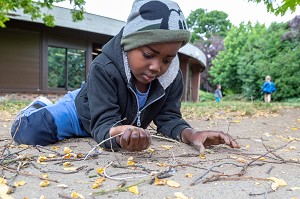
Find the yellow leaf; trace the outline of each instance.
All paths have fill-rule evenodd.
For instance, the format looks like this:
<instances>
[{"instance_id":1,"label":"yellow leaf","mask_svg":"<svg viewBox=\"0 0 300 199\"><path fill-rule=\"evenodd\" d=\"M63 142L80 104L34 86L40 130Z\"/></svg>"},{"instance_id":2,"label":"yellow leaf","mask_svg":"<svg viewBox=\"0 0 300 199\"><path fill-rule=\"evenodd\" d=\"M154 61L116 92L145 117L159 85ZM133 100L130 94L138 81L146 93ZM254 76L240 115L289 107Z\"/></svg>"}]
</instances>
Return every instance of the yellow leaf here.
<instances>
[{"instance_id":1,"label":"yellow leaf","mask_svg":"<svg viewBox=\"0 0 300 199\"><path fill-rule=\"evenodd\" d=\"M98 174L103 174L104 172L104 168L102 167L98 168L96 170Z\"/></svg>"},{"instance_id":2,"label":"yellow leaf","mask_svg":"<svg viewBox=\"0 0 300 199\"><path fill-rule=\"evenodd\" d=\"M49 160L49 158L45 157L47 156L42 155L38 157L37 162L39 163Z\"/></svg>"},{"instance_id":3,"label":"yellow leaf","mask_svg":"<svg viewBox=\"0 0 300 199\"><path fill-rule=\"evenodd\" d=\"M48 174L44 173L42 175L43 178L48 178Z\"/></svg>"},{"instance_id":4,"label":"yellow leaf","mask_svg":"<svg viewBox=\"0 0 300 199\"><path fill-rule=\"evenodd\" d=\"M164 163L156 163L157 166L161 167L165 167L170 166L168 164Z\"/></svg>"},{"instance_id":5,"label":"yellow leaf","mask_svg":"<svg viewBox=\"0 0 300 199\"><path fill-rule=\"evenodd\" d=\"M132 186L128 188L128 191L137 195L139 194L138 187L136 186Z\"/></svg>"},{"instance_id":6,"label":"yellow leaf","mask_svg":"<svg viewBox=\"0 0 300 199\"><path fill-rule=\"evenodd\" d=\"M149 147L148 150L150 153L154 153L155 151L155 150Z\"/></svg>"},{"instance_id":7,"label":"yellow leaf","mask_svg":"<svg viewBox=\"0 0 300 199\"><path fill-rule=\"evenodd\" d=\"M268 179L272 181L273 181L271 185L272 190L276 190L278 188L283 186L287 186L287 184L284 180L273 177L269 177L271 178L266 178Z\"/></svg>"},{"instance_id":8,"label":"yellow leaf","mask_svg":"<svg viewBox=\"0 0 300 199\"><path fill-rule=\"evenodd\" d=\"M63 157L63 159L67 159L71 158L71 155L69 154L65 154Z\"/></svg>"},{"instance_id":9,"label":"yellow leaf","mask_svg":"<svg viewBox=\"0 0 300 199\"><path fill-rule=\"evenodd\" d=\"M230 122L234 123L240 123L242 121L238 120L234 120Z\"/></svg>"},{"instance_id":10,"label":"yellow leaf","mask_svg":"<svg viewBox=\"0 0 300 199\"><path fill-rule=\"evenodd\" d=\"M53 146L52 149L53 150L57 151L58 149L58 147L57 146Z\"/></svg>"},{"instance_id":11,"label":"yellow leaf","mask_svg":"<svg viewBox=\"0 0 300 199\"><path fill-rule=\"evenodd\" d=\"M154 183L156 186L159 185L166 185L167 181L168 180L162 179L158 179L156 176L154 182Z\"/></svg>"},{"instance_id":12,"label":"yellow leaf","mask_svg":"<svg viewBox=\"0 0 300 199\"><path fill-rule=\"evenodd\" d=\"M296 120L299 122L300 124L300 118Z\"/></svg>"},{"instance_id":13,"label":"yellow leaf","mask_svg":"<svg viewBox=\"0 0 300 199\"><path fill-rule=\"evenodd\" d=\"M295 150L297 148L294 146L290 146L289 150L290 149L291 150Z\"/></svg>"},{"instance_id":14,"label":"yellow leaf","mask_svg":"<svg viewBox=\"0 0 300 199\"><path fill-rule=\"evenodd\" d=\"M100 177L102 178L97 178L95 181L95 183L101 184L102 182L106 180L106 178L104 177Z\"/></svg>"},{"instance_id":15,"label":"yellow leaf","mask_svg":"<svg viewBox=\"0 0 300 199\"><path fill-rule=\"evenodd\" d=\"M133 161L133 157L131 157L133 156L129 157L127 161L127 165L134 165L136 163Z\"/></svg>"},{"instance_id":16,"label":"yellow leaf","mask_svg":"<svg viewBox=\"0 0 300 199\"><path fill-rule=\"evenodd\" d=\"M190 178L194 175L190 173L187 174L185 174L185 177Z\"/></svg>"},{"instance_id":17,"label":"yellow leaf","mask_svg":"<svg viewBox=\"0 0 300 199\"><path fill-rule=\"evenodd\" d=\"M299 130L295 127L292 127L291 130L295 131Z\"/></svg>"},{"instance_id":18,"label":"yellow leaf","mask_svg":"<svg viewBox=\"0 0 300 199\"><path fill-rule=\"evenodd\" d=\"M46 187L51 183L47 180L42 180L44 181L40 182L39 186L42 187Z\"/></svg>"},{"instance_id":19,"label":"yellow leaf","mask_svg":"<svg viewBox=\"0 0 300 199\"><path fill-rule=\"evenodd\" d=\"M161 145L162 148L166 150L169 150L174 147L171 145Z\"/></svg>"},{"instance_id":20,"label":"yellow leaf","mask_svg":"<svg viewBox=\"0 0 300 199\"><path fill-rule=\"evenodd\" d=\"M238 162L245 163L247 162L247 160L243 158L240 157L236 159Z\"/></svg>"},{"instance_id":21,"label":"yellow leaf","mask_svg":"<svg viewBox=\"0 0 300 199\"><path fill-rule=\"evenodd\" d=\"M96 188L100 187L101 184L95 183L92 184L92 189L96 189Z\"/></svg>"},{"instance_id":22,"label":"yellow leaf","mask_svg":"<svg viewBox=\"0 0 300 199\"><path fill-rule=\"evenodd\" d=\"M16 187L25 185L27 183L24 181L18 181L20 182L15 182L14 184Z\"/></svg>"},{"instance_id":23,"label":"yellow leaf","mask_svg":"<svg viewBox=\"0 0 300 199\"><path fill-rule=\"evenodd\" d=\"M188 199L187 195L186 197L182 192L175 192L174 194L177 199Z\"/></svg>"},{"instance_id":24,"label":"yellow leaf","mask_svg":"<svg viewBox=\"0 0 300 199\"><path fill-rule=\"evenodd\" d=\"M7 194L9 190L9 186L4 184L0 184L0 196L5 195Z\"/></svg>"},{"instance_id":25,"label":"yellow leaf","mask_svg":"<svg viewBox=\"0 0 300 199\"><path fill-rule=\"evenodd\" d=\"M179 188L180 186L181 185L177 182L172 180L167 180L167 182L166 182L168 186L176 188Z\"/></svg>"},{"instance_id":26,"label":"yellow leaf","mask_svg":"<svg viewBox=\"0 0 300 199\"><path fill-rule=\"evenodd\" d=\"M69 154L73 151L68 147L64 147L64 152L65 154Z\"/></svg>"},{"instance_id":27,"label":"yellow leaf","mask_svg":"<svg viewBox=\"0 0 300 199\"><path fill-rule=\"evenodd\" d=\"M48 156L51 158L55 158L58 157L54 154L49 154Z\"/></svg>"},{"instance_id":28,"label":"yellow leaf","mask_svg":"<svg viewBox=\"0 0 300 199\"><path fill-rule=\"evenodd\" d=\"M41 195L39 199L45 199L47 198L43 195Z\"/></svg>"},{"instance_id":29,"label":"yellow leaf","mask_svg":"<svg viewBox=\"0 0 300 199\"><path fill-rule=\"evenodd\" d=\"M76 171L77 169L77 167L67 167L63 169L66 171Z\"/></svg>"},{"instance_id":30,"label":"yellow leaf","mask_svg":"<svg viewBox=\"0 0 300 199\"><path fill-rule=\"evenodd\" d=\"M79 198L84 199L84 196L74 191L71 193L71 198Z\"/></svg>"},{"instance_id":31,"label":"yellow leaf","mask_svg":"<svg viewBox=\"0 0 300 199\"><path fill-rule=\"evenodd\" d=\"M68 167L72 166L71 162L64 162L63 165L64 167Z\"/></svg>"},{"instance_id":32,"label":"yellow leaf","mask_svg":"<svg viewBox=\"0 0 300 199\"><path fill-rule=\"evenodd\" d=\"M5 178L0 177L0 185L3 184L7 184L7 182Z\"/></svg>"},{"instance_id":33,"label":"yellow leaf","mask_svg":"<svg viewBox=\"0 0 300 199\"><path fill-rule=\"evenodd\" d=\"M295 191L296 190L300 190L300 187L291 187L290 190Z\"/></svg>"},{"instance_id":34,"label":"yellow leaf","mask_svg":"<svg viewBox=\"0 0 300 199\"><path fill-rule=\"evenodd\" d=\"M29 148L29 145L21 144L17 146L19 147L17 148L21 148L25 149Z\"/></svg>"},{"instance_id":35,"label":"yellow leaf","mask_svg":"<svg viewBox=\"0 0 300 199\"><path fill-rule=\"evenodd\" d=\"M206 159L206 156L204 154L200 153L199 156L201 159Z\"/></svg>"},{"instance_id":36,"label":"yellow leaf","mask_svg":"<svg viewBox=\"0 0 300 199\"><path fill-rule=\"evenodd\" d=\"M246 144L245 148L246 146L246 148L250 148L250 144Z\"/></svg>"},{"instance_id":37,"label":"yellow leaf","mask_svg":"<svg viewBox=\"0 0 300 199\"><path fill-rule=\"evenodd\" d=\"M63 188L67 188L69 187L65 184L58 184L57 187L61 188L65 189Z\"/></svg>"}]
</instances>

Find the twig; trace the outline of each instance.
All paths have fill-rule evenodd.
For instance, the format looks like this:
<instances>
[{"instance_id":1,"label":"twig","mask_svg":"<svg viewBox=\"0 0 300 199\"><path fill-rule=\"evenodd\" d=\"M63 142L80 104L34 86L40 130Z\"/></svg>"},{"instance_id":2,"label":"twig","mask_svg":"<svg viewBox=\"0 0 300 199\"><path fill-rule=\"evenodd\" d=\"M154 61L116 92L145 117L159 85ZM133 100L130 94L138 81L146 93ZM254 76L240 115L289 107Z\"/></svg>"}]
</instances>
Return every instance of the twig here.
<instances>
[{"instance_id":1,"label":"twig","mask_svg":"<svg viewBox=\"0 0 300 199\"><path fill-rule=\"evenodd\" d=\"M212 170L213 168L222 166L226 164L229 164L234 165L238 167L243 167L243 165L239 165L235 163L229 162L225 162L217 165L215 165L210 168L202 175L195 180L190 184L192 186L196 184L198 184L196 183L200 180Z\"/></svg>"},{"instance_id":2,"label":"twig","mask_svg":"<svg viewBox=\"0 0 300 199\"><path fill-rule=\"evenodd\" d=\"M96 192L91 193L91 195L95 196L96 195L102 195L116 191L121 192L127 191L127 189L129 189L131 187L139 185L148 181L152 179L146 179L141 181L140 181L136 183L126 186L112 189L108 190L103 190Z\"/></svg>"},{"instance_id":3,"label":"twig","mask_svg":"<svg viewBox=\"0 0 300 199\"><path fill-rule=\"evenodd\" d=\"M129 179L142 178L150 175L146 174L148 175L133 176L123 177L124 178L112 177L112 176L107 174L107 171L106 171L109 166L113 164L113 162L111 162L104 168L104 172L103 173L105 177L109 179L122 181L123 180Z\"/></svg>"},{"instance_id":4,"label":"twig","mask_svg":"<svg viewBox=\"0 0 300 199\"><path fill-rule=\"evenodd\" d=\"M253 163L263 157L272 152L276 151L285 147L292 142L292 140L290 141L286 144L282 146L272 150L267 151L265 154L261 155L248 163L249 164L246 164L238 174L238 176L241 176L245 174L246 173L246 169Z\"/></svg>"},{"instance_id":5,"label":"twig","mask_svg":"<svg viewBox=\"0 0 300 199\"><path fill-rule=\"evenodd\" d=\"M47 181L58 182L56 183L60 182L58 180L54 180L49 178L45 178L34 174L22 171L18 171L14 168L6 166L0 165L0 167L1 167L6 170L22 175L29 176L33 176L43 180L49 180Z\"/></svg>"}]
</instances>

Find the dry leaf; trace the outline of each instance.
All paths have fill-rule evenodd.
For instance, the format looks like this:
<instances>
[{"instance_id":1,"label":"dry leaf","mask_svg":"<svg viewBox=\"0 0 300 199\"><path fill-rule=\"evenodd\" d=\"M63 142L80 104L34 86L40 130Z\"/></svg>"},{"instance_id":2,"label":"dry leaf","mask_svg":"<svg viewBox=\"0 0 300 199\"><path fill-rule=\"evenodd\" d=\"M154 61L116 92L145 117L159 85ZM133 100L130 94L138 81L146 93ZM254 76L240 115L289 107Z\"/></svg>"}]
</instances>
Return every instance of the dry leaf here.
<instances>
[{"instance_id":1,"label":"dry leaf","mask_svg":"<svg viewBox=\"0 0 300 199\"><path fill-rule=\"evenodd\" d=\"M182 192L175 192L174 194L177 199L188 199L187 195L186 197Z\"/></svg>"},{"instance_id":2,"label":"dry leaf","mask_svg":"<svg viewBox=\"0 0 300 199\"><path fill-rule=\"evenodd\" d=\"M40 163L44 162L45 161L49 160L49 158L45 157L47 156L42 155L38 157L37 162Z\"/></svg>"},{"instance_id":3,"label":"dry leaf","mask_svg":"<svg viewBox=\"0 0 300 199\"><path fill-rule=\"evenodd\" d=\"M42 175L43 178L48 178L48 174L44 173Z\"/></svg>"},{"instance_id":4,"label":"dry leaf","mask_svg":"<svg viewBox=\"0 0 300 199\"><path fill-rule=\"evenodd\" d=\"M291 150L295 150L297 148L294 146L290 146L289 150L290 149Z\"/></svg>"},{"instance_id":5,"label":"dry leaf","mask_svg":"<svg viewBox=\"0 0 300 199\"><path fill-rule=\"evenodd\" d=\"M206 156L204 154L200 153L199 156L201 159L206 159Z\"/></svg>"},{"instance_id":6,"label":"dry leaf","mask_svg":"<svg viewBox=\"0 0 300 199\"><path fill-rule=\"evenodd\" d=\"M52 149L53 150L57 151L58 149L58 147L57 146L53 146Z\"/></svg>"},{"instance_id":7,"label":"dry leaf","mask_svg":"<svg viewBox=\"0 0 300 199\"><path fill-rule=\"evenodd\" d=\"M162 148L166 150L169 150L174 147L171 145L161 145Z\"/></svg>"},{"instance_id":8,"label":"dry leaf","mask_svg":"<svg viewBox=\"0 0 300 199\"><path fill-rule=\"evenodd\" d=\"M178 188L180 187L180 184L178 182L171 180L167 180L166 184L171 187Z\"/></svg>"},{"instance_id":9,"label":"dry leaf","mask_svg":"<svg viewBox=\"0 0 300 199\"><path fill-rule=\"evenodd\" d=\"M132 186L128 188L128 191L137 195L139 194L138 187L136 186Z\"/></svg>"},{"instance_id":10,"label":"dry leaf","mask_svg":"<svg viewBox=\"0 0 300 199\"><path fill-rule=\"evenodd\" d=\"M67 188L69 187L65 184L58 184L57 187L60 188L64 188L62 189Z\"/></svg>"},{"instance_id":11,"label":"dry leaf","mask_svg":"<svg viewBox=\"0 0 300 199\"><path fill-rule=\"evenodd\" d=\"M295 191L296 190L300 190L300 187L291 187L290 190Z\"/></svg>"},{"instance_id":12,"label":"dry leaf","mask_svg":"<svg viewBox=\"0 0 300 199\"><path fill-rule=\"evenodd\" d=\"M47 180L42 180L44 181L40 182L39 186L42 187L46 187L51 183Z\"/></svg>"},{"instance_id":13,"label":"dry leaf","mask_svg":"<svg viewBox=\"0 0 300 199\"><path fill-rule=\"evenodd\" d=\"M66 171L75 171L79 168L75 167L67 167L63 169Z\"/></svg>"},{"instance_id":14,"label":"dry leaf","mask_svg":"<svg viewBox=\"0 0 300 199\"><path fill-rule=\"evenodd\" d=\"M165 163L156 163L157 166L162 167L168 167L169 165Z\"/></svg>"},{"instance_id":15,"label":"dry leaf","mask_svg":"<svg viewBox=\"0 0 300 199\"><path fill-rule=\"evenodd\" d=\"M64 162L63 165L64 167L68 167L72 166L71 162Z\"/></svg>"},{"instance_id":16,"label":"dry leaf","mask_svg":"<svg viewBox=\"0 0 300 199\"><path fill-rule=\"evenodd\" d=\"M0 184L7 184L7 182L5 178L0 177Z\"/></svg>"},{"instance_id":17,"label":"dry leaf","mask_svg":"<svg viewBox=\"0 0 300 199\"><path fill-rule=\"evenodd\" d=\"M159 185L166 185L166 181L168 180L163 179L159 179L156 177L155 176L154 185L158 186Z\"/></svg>"},{"instance_id":18,"label":"dry leaf","mask_svg":"<svg viewBox=\"0 0 300 199\"><path fill-rule=\"evenodd\" d=\"M269 177L271 178L266 178L268 179L272 181L273 181L271 185L272 190L276 190L278 188L283 186L287 186L287 184L284 180L273 177Z\"/></svg>"},{"instance_id":19,"label":"dry leaf","mask_svg":"<svg viewBox=\"0 0 300 199\"><path fill-rule=\"evenodd\" d=\"M47 198L43 195L41 195L39 199L45 199Z\"/></svg>"},{"instance_id":20,"label":"dry leaf","mask_svg":"<svg viewBox=\"0 0 300 199\"><path fill-rule=\"evenodd\" d=\"M24 181L18 181L20 182L16 182L15 181L14 186L16 186L16 187L25 185L27 183Z\"/></svg>"},{"instance_id":21,"label":"dry leaf","mask_svg":"<svg viewBox=\"0 0 300 199\"><path fill-rule=\"evenodd\" d=\"M64 147L64 152L65 154L69 154L73 151L68 147Z\"/></svg>"},{"instance_id":22,"label":"dry leaf","mask_svg":"<svg viewBox=\"0 0 300 199\"><path fill-rule=\"evenodd\" d=\"M58 157L54 154L49 154L48 156L51 158L55 158Z\"/></svg>"},{"instance_id":23,"label":"dry leaf","mask_svg":"<svg viewBox=\"0 0 300 199\"><path fill-rule=\"evenodd\" d=\"M185 174L185 177L190 178L194 175L190 173L187 174Z\"/></svg>"},{"instance_id":24,"label":"dry leaf","mask_svg":"<svg viewBox=\"0 0 300 199\"><path fill-rule=\"evenodd\" d=\"M25 149L29 148L29 145L21 144L17 146L19 147L17 148L21 148Z\"/></svg>"},{"instance_id":25,"label":"dry leaf","mask_svg":"<svg viewBox=\"0 0 300 199\"><path fill-rule=\"evenodd\" d=\"M101 184L95 183L92 184L92 189L94 189L99 188Z\"/></svg>"},{"instance_id":26,"label":"dry leaf","mask_svg":"<svg viewBox=\"0 0 300 199\"><path fill-rule=\"evenodd\" d=\"M103 174L104 172L104 168L102 167L98 168L96 170L98 174Z\"/></svg>"},{"instance_id":27,"label":"dry leaf","mask_svg":"<svg viewBox=\"0 0 300 199\"><path fill-rule=\"evenodd\" d=\"M155 150L149 147L148 150L150 153L154 153L155 151Z\"/></svg>"},{"instance_id":28,"label":"dry leaf","mask_svg":"<svg viewBox=\"0 0 300 199\"><path fill-rule=\"evenodd\" d=\"M77 198L84 199L84 196L78 193L73 191L71 194L71 198Z\"/></svg>"},{"instance_id":29,"label":"dry leaf","mask_svg":"<svg viewBox=\"0 0 300 199\"><path fill-rule=\"evenodd\" d=\"M133 157L131 157L133 156L129 157L127 161L127 165L134 165L136 163L133 161Z\"/></svg>"},{"instance_id":30,"label":"dry leaf","mask_svg":"<svg viewBox=\"0 0 300 199\"><path fill-rule=\"evenodd\" d=\"M97 178L95 181L95 183L101 184L102 182L106 180L106 178L104 177L100 177L102 178Z\"/></svg>"}]
</instances>

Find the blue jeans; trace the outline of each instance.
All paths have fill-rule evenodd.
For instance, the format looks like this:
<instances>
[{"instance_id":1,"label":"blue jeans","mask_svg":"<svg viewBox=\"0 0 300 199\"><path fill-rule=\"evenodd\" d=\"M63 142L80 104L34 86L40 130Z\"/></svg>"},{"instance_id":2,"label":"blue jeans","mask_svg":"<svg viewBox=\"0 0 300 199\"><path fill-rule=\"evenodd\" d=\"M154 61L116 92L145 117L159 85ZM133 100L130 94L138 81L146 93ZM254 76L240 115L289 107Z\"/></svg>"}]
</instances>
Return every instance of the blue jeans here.
<instances>
[{"instance_id":1,"label":"blue jeans","mask_svg":"<svg viewBox=\"0 0 300 199\"><path fill-rule=\"evenodd\" d=\"M68 93L54 104L37 109L28 109L27 113L26 111L15 120L12 125L11 132L12 136L16 142L21 144L36 145L41 145L43 146L55 143L61 140L74 137L90 137L91 135L84 130L78 117L74 101L80 89L76 90Z\"/></svg>"}]
</instances>

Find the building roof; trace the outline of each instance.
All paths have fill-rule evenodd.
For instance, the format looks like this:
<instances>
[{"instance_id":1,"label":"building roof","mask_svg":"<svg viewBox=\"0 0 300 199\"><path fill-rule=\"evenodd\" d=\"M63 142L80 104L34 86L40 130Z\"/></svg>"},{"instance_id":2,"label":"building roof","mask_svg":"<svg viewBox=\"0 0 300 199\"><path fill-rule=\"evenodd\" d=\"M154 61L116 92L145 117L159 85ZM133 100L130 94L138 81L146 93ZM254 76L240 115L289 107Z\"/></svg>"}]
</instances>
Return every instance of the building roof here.
<instances>
[{"instance_id":1,"label":"building roof","mask_svg":"<svg viewBox=\"0 0 300 199\"><path fill-rule=\"evenodd\" d=\"M84 19L81 21L73 22L71 13L70 9L55 6L50 10L42 7L41 12L46 13L52 12L51 13L55 18L55 26L61 27L80 30L90 32L108 35L112 36L116 35L125 24L125 22L118 20L98 15L88 13L84 13ZM189 43L179 50L180 54L181 53L195 59L205 68L206 64L206 56L201 50ZM12 19L40 23L44 22L40 19L32 20L30 15L23 13L23 10L17 10L14 12L9 13L9 17Z\"/></svg>"}]
</instances>

